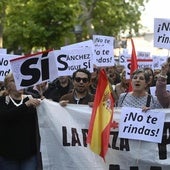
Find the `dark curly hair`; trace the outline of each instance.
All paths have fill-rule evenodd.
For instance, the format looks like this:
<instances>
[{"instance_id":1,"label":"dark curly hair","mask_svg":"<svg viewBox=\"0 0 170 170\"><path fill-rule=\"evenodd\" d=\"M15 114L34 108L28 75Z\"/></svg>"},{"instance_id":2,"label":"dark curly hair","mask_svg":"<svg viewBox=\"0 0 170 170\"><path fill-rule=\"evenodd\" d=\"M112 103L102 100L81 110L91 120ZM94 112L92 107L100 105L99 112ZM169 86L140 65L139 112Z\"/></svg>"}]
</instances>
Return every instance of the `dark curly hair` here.
<instances>
[{"instance_id":1,"label":"dark curly hair","mask_svg":"<svg viewBox=\"0 0 170 170\"><path fill-rule=\"evenodd\" d=\"M91 73L86 69L79 69L77 70L73 73L72 78L74 80L76 76L76 75L78 72L82 72L86 74L87 74L88 78L88 81L90 81L91 77Z\"/></svg>"}]
</instances>

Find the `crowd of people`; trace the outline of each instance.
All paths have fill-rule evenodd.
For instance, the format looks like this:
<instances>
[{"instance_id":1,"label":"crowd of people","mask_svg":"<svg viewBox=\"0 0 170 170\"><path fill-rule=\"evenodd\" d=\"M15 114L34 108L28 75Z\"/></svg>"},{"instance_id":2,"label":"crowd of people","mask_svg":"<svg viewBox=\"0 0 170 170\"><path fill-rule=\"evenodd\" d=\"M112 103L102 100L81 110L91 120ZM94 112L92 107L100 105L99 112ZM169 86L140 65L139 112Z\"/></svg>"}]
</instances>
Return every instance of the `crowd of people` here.
<instances>
[{"instance_id":1,"label":"crowd of people","mask_svg":"<svg viewBox=\"0 0 170 170\"><path fill-rule=\"evenodd\" d=\"M1 93L0 102L0 155L0 170L42 170L40 147L40 137L38 127L36 108L40 103L40 99L46 98L54 101L60 103L61 106L65 106L69 103L76 104L86 104L92 107L96 90L100 68L95 68L92 74L88 70L80 69L74 72L72 76L63 76L59 77L52 82L44 82L38 85L21 90L17 90L15 84L13 75L11 72L5 77L4 82L0 83L1 88L0 89ZM107 67L105 70L112 88L113 96L115 100L115 106L122 107L126 106L140 108L145 112L149 109L164 108L170 108L170 92L166 92L166 84L168 83L170 66L168 62L163 65L161 70L159 72L151 70L150 68L138 69L132 74L131 81L126 78L126 72L124 68L119 66ZM155 96L150 94L150 86L156 86ZM133 91L128 92L129 83L132 83Z\"/></svg>"}]
</instances>

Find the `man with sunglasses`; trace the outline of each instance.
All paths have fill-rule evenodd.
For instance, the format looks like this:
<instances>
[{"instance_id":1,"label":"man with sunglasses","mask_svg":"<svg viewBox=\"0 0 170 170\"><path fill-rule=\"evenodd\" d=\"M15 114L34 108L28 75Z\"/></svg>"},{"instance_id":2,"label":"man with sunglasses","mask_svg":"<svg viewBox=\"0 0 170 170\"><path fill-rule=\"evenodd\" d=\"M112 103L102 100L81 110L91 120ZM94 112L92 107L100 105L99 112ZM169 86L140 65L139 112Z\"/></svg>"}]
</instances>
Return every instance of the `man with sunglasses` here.
<instances>
[{"instance_id":1,"label":"man with sunglasses","mask_svg":"<svg viewBox=\"0 0 170 170\"><path fill-rule=\"evenodd\" d=\"M89 88L90 84L91 74L88 70L84 69L78 69L73 73L72 78L74 88L72 92L61 97L59 102L61 106L65 106L68 104L66 103L79 104L89 104L89 106L92 106L94 99L94 95L90 94L89 92Z\"/></svg>"}]
</instances>

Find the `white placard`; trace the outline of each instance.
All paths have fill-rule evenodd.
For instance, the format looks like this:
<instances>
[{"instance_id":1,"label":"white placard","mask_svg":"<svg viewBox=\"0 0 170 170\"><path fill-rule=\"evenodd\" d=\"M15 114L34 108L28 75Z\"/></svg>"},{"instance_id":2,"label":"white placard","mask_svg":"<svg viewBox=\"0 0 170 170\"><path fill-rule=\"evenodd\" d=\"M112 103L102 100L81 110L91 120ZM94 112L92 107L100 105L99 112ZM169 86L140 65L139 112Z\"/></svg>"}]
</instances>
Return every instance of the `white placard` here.
<instances>
[{"instance_id":1,"label":"white placard","mask_svg":"<svg viewBox=\"0 0 170 170\"><path fill-rule=\"evenodd\" d=\"M0 48L0 54L7 54L7 49L3 48Z\"/></svg>"},{"instance_id":2,"label":"white placard","mask_svg":"<svg viewBox=\"0 0 170 170\"><path fill-rule=\"evenodd\" d=\"M72 75L75 71L81 68L82 69L86 69L90 71L91 73L93 70L93 66L92 59L93 55L92 48L88 47L81 48L65 50L55 50L55 55L57 62L58 76Z\"/></svg>"},{"instance_id":3,"label":"white placard","mask_svg":"<svg viewBox=\"0 0 170 170\"><path fill-rule=\"evenodd\" d=\"M161 143L162 139L163 127L164 126L165 114L162 112L157 112L153 110L152 111L142 112L142 109L137 108L123 107L121 111L121 117L119 125L119 137L122 138L126 138L131 139L148 141L152 142Z\"/></svg>"},{"instance_id":4,"label":"white placard","mask_svg":"<svg viewBox=\"0 0 170 170\"><path fill-rule=\"evenodd\" d=\"M93 35L94 51L94 57L93 55L94 60L94 64L99 67L115 66L114 65L115 63L114 58L114 49L113 51L114 47L113 48L114 41L114 37L108 36L97 35Z\"/></svg>"},{"instance_id":5,"label":"white placard","mask_svg":"<svg viewBox=\"0 0 170 170\"><path fill-rule=\"evenodd\" d=\"M38 84L39 84L46 81L50 81L54 80L57 76L57 69L55 56L53 51L44 51L46 52L42 52L34 54L29 56L19 57L15 59L11 60L10 60L12 72L13 72L16 86L18 90Z\"/></svg>"},{"instance_id":6,"label":"white placard","mask_svg":"<svg viewBox=\"0 0 170 170\"><path fill-rule=\"evenodd\" d=\"M14 58L19 57L18 55L4 54L6 53L2 54L4 53L1 54L0 52L0 81L4 81L5 76L10 72L11 72L11 69L10 60Z\"/></svg>"},{"instance_id":7,"label":"white placard","mask_svg":"<svg viewBox=\"0 0 170 170\"><path fill-rule=\"evenodd\" d=\"M170 19L155 18L154 21L154 46L160 48L170 49Z\"/></svg>"},{"instance_id":8,"label":"white placard","mask_svg":"<svg viewBox=\"0 0 170 170\"><path fill-rule=\"evenodd\" d=\"M153 70L160 69L161 69L163 62L164 64L167 60L167 56L156 56L154 55L152 56L153 60Z\"/></svg>"},{"instance_id":9,"label":"white placard","mask_svg":"<svg viewBox=\"0 0 170 170\"><path fill-rule=\"evenodd\" d=\"M65 50L74 49L87 47L91 47L93 50L93 41L91 40L86 40L88 41L84 41L77 43L69 45L68 45L61 47L61 50Z\"/></svg>"}]
</instances>

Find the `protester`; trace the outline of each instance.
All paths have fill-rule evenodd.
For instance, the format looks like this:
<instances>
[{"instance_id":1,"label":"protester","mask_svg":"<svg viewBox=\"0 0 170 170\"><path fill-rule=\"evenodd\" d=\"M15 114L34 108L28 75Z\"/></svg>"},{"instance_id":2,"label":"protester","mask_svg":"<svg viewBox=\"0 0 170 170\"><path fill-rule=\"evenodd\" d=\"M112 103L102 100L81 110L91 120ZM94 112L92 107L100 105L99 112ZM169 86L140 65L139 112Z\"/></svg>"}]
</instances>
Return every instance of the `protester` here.
<instances>
[{"instance_id":1,"label":"protester","mask_svg":"<svg viewBox=\"0 0 170 170\"><path fill-rule=\"evenodd\" d=\"M48 83L47 82L43 82L41 83L31 87L27 87L29 88L25 89L24 94L32 95L34 98L43 98L47 96Z\"/></svg>"},{"instance_id":2,"label":"protester","mask_svg":"<svg viewBox=\"0 0 170 170\"><path fill-rule=\"evenodd\" d=\"M2 96L4 92L4 82L2 81L0 81L0 96Z\"/></svg>"},{"instance_id":3,"label":"protester","mask_svg":"<svg viewBox=\"0 0 170 170\"><path fill-rule=\"evenodd\" d=\"M61 76L59 77L53 81L54 82L49 83L49 86L46 93L45 97L49 99L52 99L54 101L59 102L59 101L62 96L71 92L73 88L73 84L71 78L68 76Z\"/></svg>"},{"instance_id":4,"label":"protester","mask_svg":"<svg viewBox=\"0 0 170 170\"><path fill-rule=\"evenodd\" d=\"M158 77L156 84L156 92L155 92L158 99L161 105L165 108L170 108L170 92L166 90L167 80L167 73L169 69L169 65L168 63L164 63L161 69L161 71Z\"/></svg>"},{"instance_id":5,"label":"protester","mask_svg":"<svg viewBox=\"0 0 170 170\"><path fill-rule=\"evenodd\" d=\"M120 94L127 92L128 92L129 84L130 80L128 79L126 79L126 72L124 69L120 75L121 82L117 84L116 84L114 88L115 88L115 91L114 89L115 93L114 97L116 104L119 98Z\"/></svg>"},{"instance_id":6,"label":"protester","mask_svg":"<svg viewBox=\"0 0 170 170\"><path fill-rule=\"evenodd\" d=\"M162 107L158 101L156 96L151 96L153 95L148 94L147 89L148 84L150 80L149 74L148 74L142 69L137 69L137 70L133 72L132 77L132 85L133 91L128 93L122 93L119 98L118 103L118 107L123 107L125 106L138 108L142 108L143 111L147 111L149 109L162 108Z\"/></svg>"},{"instance_id":7,"label":"protester","mask_svg":"<svg viewBox=\"0 0 170 170\"><path fill-rule=\"evenodd\" d=\"M154 86L154 73L152 69L148 67L145 67L144 70L149 76L150 80L149 79L148 86L146 88L149 94L152 93L150 91L150 87Z\"/></svg>"},{"instance_id":8,"label":"protester","mask_svg":"<svg viewBox=\"0 0 170 170\"><path fill-rule=\"evenodd\" d=\"M15 84L13 74L9 73L4 80L4 86L6 91L5 95L0 97L0 155L0 170L36 170L41 169L39 158L40 154L39 148L40 142L37 117L36 106L40 105L40 100L32 98L31 96L23 95L23 90L17 90Z\"/></svg>"},{"instance_id":9,"label":"protester","mask_svg":"<svg viewBox=\"0 0 170 170\"><path fill-rule=\"evenodd\" d=\"M112 86L113 85L117 85L115 84L120 83L120 76L118 72L117 72L115 68L115 70L111 69L110 68L107 72L108 78Z\"/></svg>"},{"instance_id":10,"label":"protester","mask_svg":"<svg viewBox=\"0 0 170 170\"><path fill-rule=\"evenodd\" d=\"M89 88L89 90L91 94L95 94L96 92L97 84L98 82L99 68L94 68L92 73L91 74L91 78Z\"/></svg>"},{"instance_id":11,"label":"protester","mask_svg":"<svg viewBox=\"0 0 170 170\"><path fill-rule=\"evenodd\" d=\"M89 104L91 107L93 100L94 102L94 95L93 95L89 92L89 88L91 76L91 74L88 70L84 69L78 69L78 70L74 72L72 76L73 84L74 88L72 92L61 97L60 100L60 105L65 106L68 104L66 103L79 104Z\"/></svg>"},{"instance_id":12,"label":"protester","mask_svg":"<svg viewBox=\"0 0 170 170\"><path fill-rule=\"evenodd\" d=\"M168 69L166 74L167 76L167 84L170 84L170 57L168 57L167 60Z\"/></svg>"}]
</instances>

